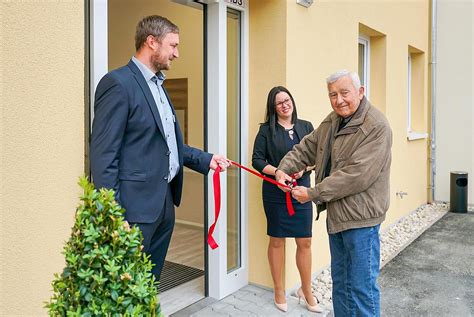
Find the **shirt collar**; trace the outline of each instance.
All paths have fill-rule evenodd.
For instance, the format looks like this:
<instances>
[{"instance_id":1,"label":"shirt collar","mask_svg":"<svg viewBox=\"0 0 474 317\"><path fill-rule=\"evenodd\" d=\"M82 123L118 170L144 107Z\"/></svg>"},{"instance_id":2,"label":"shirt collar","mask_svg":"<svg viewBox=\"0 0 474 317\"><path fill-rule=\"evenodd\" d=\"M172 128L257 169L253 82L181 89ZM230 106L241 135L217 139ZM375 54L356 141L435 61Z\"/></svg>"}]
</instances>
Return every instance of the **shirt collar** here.
<instances>
[{"instance_id":1,"label":"shirt collar","mask_svg":"<svg viewBox=\"0 0 474 317\"><path fill-rule=\"evenodd\" d=\"M151 81L153 77L157 76L158 82L161 85L166 78L165 74L164 73L160 71L155 74L153 71L144 64L134 56L132 56L132 60L136 65L139 69L144 77L147 81Z\"/></svg>"}]
</instances>

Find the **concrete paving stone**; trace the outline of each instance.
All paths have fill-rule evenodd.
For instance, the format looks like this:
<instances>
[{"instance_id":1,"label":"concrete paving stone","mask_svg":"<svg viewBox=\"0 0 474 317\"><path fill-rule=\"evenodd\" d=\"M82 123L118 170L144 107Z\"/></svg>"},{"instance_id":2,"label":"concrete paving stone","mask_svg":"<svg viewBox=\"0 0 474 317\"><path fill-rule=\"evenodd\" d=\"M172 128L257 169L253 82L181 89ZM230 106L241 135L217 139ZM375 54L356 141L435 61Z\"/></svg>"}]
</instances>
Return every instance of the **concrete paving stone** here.
<instances>
[{"instance_id":1,"label":"concrete paving stone","mask_svg":"<svg viewBox=\"0 0 474 317\"><path fill-rule=\"evenodd\" d=\"M287 298L288 306L288 312L286 313L279 311L275 306L273 302L273 292L253 285L248 285L235 293L192 315L196 317L213 316L299 316L306 316L323 317L328 315L330 307L325 311L327 312L321 314L309 312L303 302L299 303L297 299L290 297Z\"/></svg>"}]
</instances>

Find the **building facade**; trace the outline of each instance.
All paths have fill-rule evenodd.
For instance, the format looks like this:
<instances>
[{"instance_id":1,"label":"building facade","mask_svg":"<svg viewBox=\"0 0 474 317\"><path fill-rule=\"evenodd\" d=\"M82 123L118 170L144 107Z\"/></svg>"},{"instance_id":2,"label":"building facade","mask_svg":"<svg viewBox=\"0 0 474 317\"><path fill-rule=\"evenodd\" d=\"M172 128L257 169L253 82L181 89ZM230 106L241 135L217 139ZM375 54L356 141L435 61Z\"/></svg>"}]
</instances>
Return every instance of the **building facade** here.
<instances>
[{"instance_id":1,"label":"building facade","mask_svg":"<svg viewBox=\"0 0 474 317\"><path fill-rule=\"evenodd\" d=\"M188 144L226 155L233 160L250 166L253 141L264 116L267 93L275 85L285 85L294 95L300 117L310 121L316 127L331 110L325 80L328 75L342 68L358 71L372 103L387 116L393 130L393 153L390 196L391 204L383 230L432 198L430 152L431 116L431 0L396 1L340 1L318 0L307 8L291 0L201 1L169 0L108 0L22 1L8 0L0 3L1 73L1 196L0 203L1 229L0 314L37 316L47 313L41 306L50 298L53 273L61 271L64 265L62 246L69 236L80 191L77 185L78 177L88 171L88 141L91 129L94 89L103 74L126 63L134 53L134 31L137 21L145 15L156 14L166 16L180 27L180 58L174 62L166 81ZM195 300L207 296L220 299L248 283L271 287L272 283L266 255L268 240L261 196L261 180L236 169L230 169L222 178L223 205L215 235L220 247L211 251L205 243L205 232L214 219L211 175L207 179L186 169L183 203L177 210L177 240L183 227L198 233L190 246L182 245L170 250L170 263L197 248L194 265L203 272ZM324 212L321 219L313 224L313 274L330 265ZM286 245L285 289L290 290L297 286L299 278L294 259L296 244L288 238ZM458 104L472 116L472 89L469 99ZM449 158L441 163L451 168ZM472 136L471 132L470 157L472 162ZM469 169L468 161L459 167ZM472 51L470 77L472 86Z\"/></svg>"}]
</instances>

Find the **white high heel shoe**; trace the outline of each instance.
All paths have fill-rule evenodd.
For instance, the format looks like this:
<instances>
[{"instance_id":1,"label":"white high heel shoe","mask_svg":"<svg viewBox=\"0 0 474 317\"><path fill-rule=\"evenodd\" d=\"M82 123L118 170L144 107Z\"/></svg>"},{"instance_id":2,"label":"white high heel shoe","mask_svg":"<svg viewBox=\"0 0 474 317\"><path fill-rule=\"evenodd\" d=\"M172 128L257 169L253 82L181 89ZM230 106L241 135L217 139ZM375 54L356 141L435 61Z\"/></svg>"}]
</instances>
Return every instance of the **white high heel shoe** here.
<instances>
[{"instance_id":1,"label":"white high heel shoe","mask_svg":"<svg viewBox=\"0 0 474 317\"><path fill-rule=\"evenodd\" d=\"M288 308L288 306L287 302L283 303L280 304L275 301L274 302L275 306L280 310L284 312L287 312Z\"/></svg>"},{"instance_id":2,"label":"white high heel shoe","mask_svg":"<svg viewBox=\"0 0 474 317\"><path fill-rule=\"evenodd\" d=\"M301 288L299 288L297 292L297 294L300 304L301 298L305 302L307 309L312 312L320 313L324 312L324 309L319 306L317 298L313 296L314 299L316 303L315 305L310 305L306 299L303 292Z\"/></svg>"},{"instance_id":3,"label":"white high heel shoe","mask_svg":"<svg viewBox=\"0 0 474 317\"><path fill-rule=\"evenodd\" d=\"M283 303L277 303L276 300L275 296L274 298L274 303L277 308L281 311L283 312L287 312L288 308L288 305L286 301L286 295L285 297L285 302ZM274 296L276 295L275 293Z\"/></svg>"}]
</instances>

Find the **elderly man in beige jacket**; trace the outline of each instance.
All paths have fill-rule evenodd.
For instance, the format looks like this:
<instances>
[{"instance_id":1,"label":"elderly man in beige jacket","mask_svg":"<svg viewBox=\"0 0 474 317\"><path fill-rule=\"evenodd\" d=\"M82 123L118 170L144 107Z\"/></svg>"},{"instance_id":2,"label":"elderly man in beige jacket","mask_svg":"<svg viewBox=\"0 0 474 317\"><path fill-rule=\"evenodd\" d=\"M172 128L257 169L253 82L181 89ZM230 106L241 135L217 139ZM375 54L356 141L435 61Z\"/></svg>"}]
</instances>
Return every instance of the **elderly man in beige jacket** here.
<instances>
[{"instance_id":1,"label":"elderly man in beige jacket","mask_svg":"<svg viewBox=\"0 0 474 317\"><path fill-rule=\"evenodd\" d=\"M335 316L380 316L380 292L377 282L380 263L380 248L379 229L389 205L389 180L391 160L392 133L388 122L384 115L371 104L364 95L364 91L357 73L341 70L327 78L329 97L333 110L323 121L318 128L301 140L282 160L277 169L276 178L282 184L293 179L289 176L309 166L313 166L316 173L316 185L311 188L299 186L292 189L292 196L302 203L312 200L317 206L318 214L327 208L327 226L329 237L331 256L331 268L333 283L333 303Z\"/></svg>"}]
</instances>

